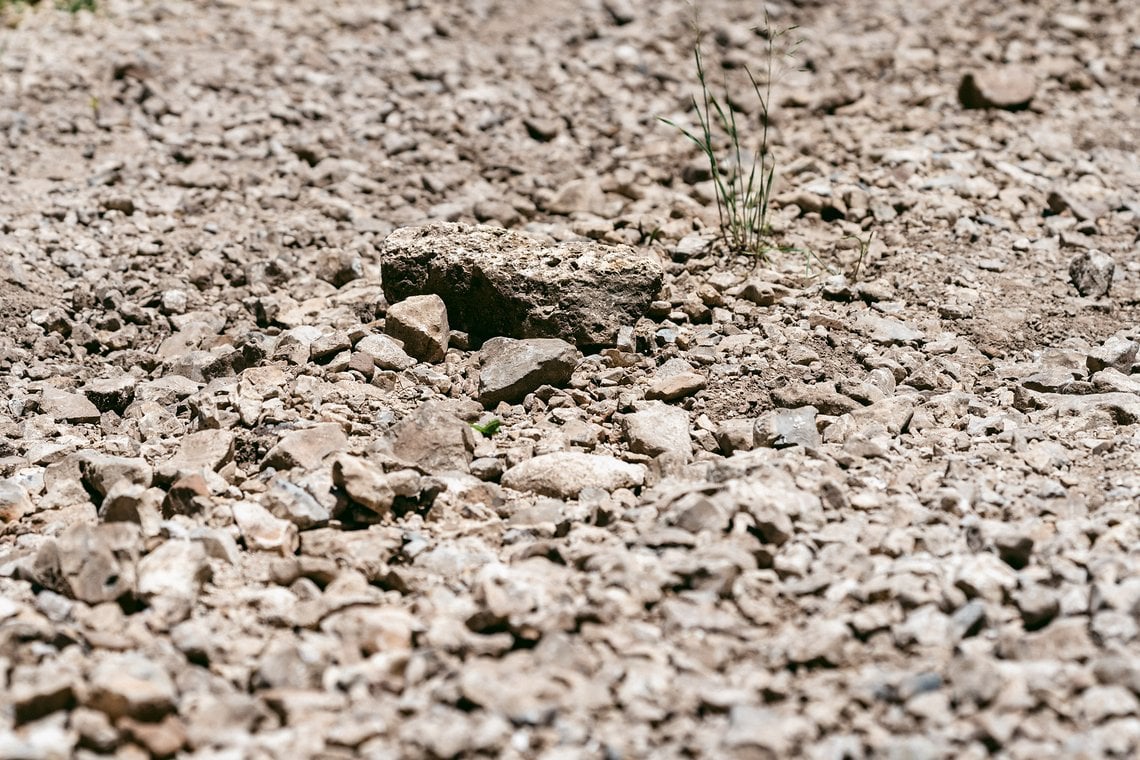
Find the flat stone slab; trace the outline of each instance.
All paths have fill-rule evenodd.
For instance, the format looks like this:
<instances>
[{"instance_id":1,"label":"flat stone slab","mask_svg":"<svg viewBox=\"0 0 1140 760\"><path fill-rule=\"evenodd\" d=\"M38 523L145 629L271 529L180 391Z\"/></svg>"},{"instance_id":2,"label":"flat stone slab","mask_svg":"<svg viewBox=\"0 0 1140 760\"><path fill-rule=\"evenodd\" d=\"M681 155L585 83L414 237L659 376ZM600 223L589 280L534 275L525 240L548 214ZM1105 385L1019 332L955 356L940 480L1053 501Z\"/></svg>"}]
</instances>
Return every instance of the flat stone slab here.
<instances>
[{"instance_id":1,"label":"flat stone slab","mask_svg":"<svg viewBox=\"0 0 1140 760\"><path fill-rule=\"evenodd\" d=\"M563 451L540 455L525 461L507 470L502 479L503 485L511 489L564 499L576 498L583 488L591 486L611 491L621 488L635 488L644 484L646 473L644 465L624 462L613 457L579 452Z\"/></svg>"},{"instance_id":2,"label":"flat stone slab","mask_svg":"<svg viewBox=\"0 0 1140 760\"><path fill-rule=\"evenodd\" d=\"M562 338L582 348L614 345L619 327L632 324L642 316L662 286L663 270L654 256L626 246L606 246L592 242L573 242L551 245L522 234L501 228L450 223L436 223L396 230L385 240L382 267L383 291L391 304L415 295L436 294L444 300L451 325L468 333L475 346L494 336Z\"/></svg>"},{"instance_id":3,"label":"flat stone slab","mask_svg":"<svg viewBox=\"0 0 1140 760\"><path fill-rule=\"evenodd\" d=\"M532 391L545 384L561 386L569 382L579 357L577 350L567 342L557 339L529 339L520 341L508 338L493 338L484 345L481 352L482 366L479 377L479 401L489 408L502 401L513 402L520 400Z\"/></svg>"}]
</instances>

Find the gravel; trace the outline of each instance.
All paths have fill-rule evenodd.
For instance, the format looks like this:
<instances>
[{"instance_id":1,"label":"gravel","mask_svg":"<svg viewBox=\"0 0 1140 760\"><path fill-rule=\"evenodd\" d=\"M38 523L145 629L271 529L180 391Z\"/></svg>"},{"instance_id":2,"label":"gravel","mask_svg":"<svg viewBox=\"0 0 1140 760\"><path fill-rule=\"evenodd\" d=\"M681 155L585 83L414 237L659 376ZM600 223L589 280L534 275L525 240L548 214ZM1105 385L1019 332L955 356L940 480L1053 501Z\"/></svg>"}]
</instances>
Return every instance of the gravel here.
<instances>
[{"instance_id":1,"label":"gravel","mask_svg":"<svg viewBox=\"0 0 1140 760\"><path fill-rule=\"evenodd\" d=\"M1140 755L1140 589L1137 553L1140 444L1137 307L1140 218L1135 55L1140 6L1007 9L987 0L905 11L880 3L769 3L773 24L800 26L799 60L773 83L769 144L778 163L767 258L732 257L717 246L712 176L693 147L657 117L693 126L692 8L679 0L570 2L208 3L100 0L94 13L15 3L0 8L0 545L0 758L590 757L1130 757ZM762 9L719 0L700 7L710 79L740 89L766 67ZM750 141L760 117L746 97L737 116Z\"/></svg>"}]
</instances>

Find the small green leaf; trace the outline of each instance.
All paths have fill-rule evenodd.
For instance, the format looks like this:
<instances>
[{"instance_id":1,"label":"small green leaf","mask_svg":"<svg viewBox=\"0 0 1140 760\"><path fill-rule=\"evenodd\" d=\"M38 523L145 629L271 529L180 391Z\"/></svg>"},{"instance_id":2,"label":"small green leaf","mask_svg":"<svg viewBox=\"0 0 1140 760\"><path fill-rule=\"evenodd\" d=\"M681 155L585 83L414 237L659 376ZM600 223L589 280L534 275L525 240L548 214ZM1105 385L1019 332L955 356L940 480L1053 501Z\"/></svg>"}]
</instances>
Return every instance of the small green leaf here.
<instances>
[{"instance_id":1,"label":"small green leaf","mask_svg":"<svg viewBox=\"0 0 1140 760\"><path fill-rule=\"evenodd\" d=\"M491 437L498 432L501 426L501 421L497 418L491 418L490 420L480 423L470 423L470 426L485 436Z\"/></svg>"}]
</instances>

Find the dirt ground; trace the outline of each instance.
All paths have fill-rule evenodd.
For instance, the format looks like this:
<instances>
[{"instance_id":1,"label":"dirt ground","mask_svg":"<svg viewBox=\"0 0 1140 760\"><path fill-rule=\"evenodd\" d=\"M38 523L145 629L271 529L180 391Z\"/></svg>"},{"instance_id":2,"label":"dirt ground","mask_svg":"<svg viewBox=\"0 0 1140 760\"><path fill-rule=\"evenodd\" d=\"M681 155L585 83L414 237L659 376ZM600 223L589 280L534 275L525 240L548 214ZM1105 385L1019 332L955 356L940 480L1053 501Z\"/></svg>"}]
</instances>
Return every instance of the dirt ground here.
<instances>
[{"instance_id":1,"label":"dirt ground","mask_svg":"<svg viewBox=\"0 0 1140 760\"><path fill-rule=\"evenodd\" d=\"M797 27L777 40L768 140L778 166L767 257L731 256L715 244L718 214L707 164L666 119L692 126L694 6L675 0L315 2L103 0L74 14L46 2L0 8L0 758L123 757L950 758L1135 757L1140 755L1140 327L1140 4L1133 2L769 2L712 2L697 3L706 64L730 92L751 151L762 131L745 70L768 72L768 28ZM501 403L480 404L493 352L457 329L434 357L391 343L405 312L383 293L392 231L439 221L507 227L547 246L582 240L601 251L628 245L664 278L611 346L583 346L566 372Z\"/></svg>"}]
</instances>

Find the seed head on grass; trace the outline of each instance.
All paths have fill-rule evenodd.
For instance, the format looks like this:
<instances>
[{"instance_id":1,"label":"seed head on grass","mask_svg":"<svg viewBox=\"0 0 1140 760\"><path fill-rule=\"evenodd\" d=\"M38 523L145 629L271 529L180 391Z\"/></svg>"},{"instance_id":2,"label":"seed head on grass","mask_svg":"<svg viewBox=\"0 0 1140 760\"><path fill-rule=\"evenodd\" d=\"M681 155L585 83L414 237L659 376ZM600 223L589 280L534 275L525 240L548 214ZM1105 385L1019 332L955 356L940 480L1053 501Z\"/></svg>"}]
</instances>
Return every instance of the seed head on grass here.
<instances>
[{"instance_id":1,"label":"seed head on grass","mask_svg":"<svg viewBox=\"0 0 1140 760\"><path fill-rule=\"evenodd\" d=\"M780 54L777 48L781 39L798 27L792 26L780 29L773 28L765 11L765 26L762 32L767 42L766 76L762 85L748 66L744 68L760 107L760 139L758 149L746 164L745 155L748 151L738 123L726 75L723 79L720 96L709 83L701 43L701 33L698 26L693 52L700 97L693 95L690 102L700 128L691 130L669 119L661 118L662 122L677 129L699 148L708 163L715 191L721 240L730 252L765 257L769 248L766 244L771 196L776 174L776 161L769 149L769 120L773 80L780 75L775 60ZM792 58L800 41L794 41L781 55Z\"/></svg>"}]
</instances>

